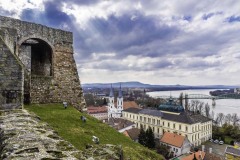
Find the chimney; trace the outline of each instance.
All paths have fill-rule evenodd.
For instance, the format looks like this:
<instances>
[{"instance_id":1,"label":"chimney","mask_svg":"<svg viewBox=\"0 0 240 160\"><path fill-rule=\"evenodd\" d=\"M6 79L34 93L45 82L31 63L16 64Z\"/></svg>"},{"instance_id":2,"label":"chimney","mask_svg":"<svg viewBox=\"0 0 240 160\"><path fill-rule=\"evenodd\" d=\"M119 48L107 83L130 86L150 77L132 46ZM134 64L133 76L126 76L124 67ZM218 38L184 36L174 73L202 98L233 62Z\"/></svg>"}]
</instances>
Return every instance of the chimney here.
<instances>
[{"instance_id":1,"label":"chimney","mask_svg":"<svg viewBox=\"0 0 240 160\"><path fill-rule=\"evenodd\" d=\"M212 153L212 148L209 148L209 153Z\"/></svg>"}]
</instances>

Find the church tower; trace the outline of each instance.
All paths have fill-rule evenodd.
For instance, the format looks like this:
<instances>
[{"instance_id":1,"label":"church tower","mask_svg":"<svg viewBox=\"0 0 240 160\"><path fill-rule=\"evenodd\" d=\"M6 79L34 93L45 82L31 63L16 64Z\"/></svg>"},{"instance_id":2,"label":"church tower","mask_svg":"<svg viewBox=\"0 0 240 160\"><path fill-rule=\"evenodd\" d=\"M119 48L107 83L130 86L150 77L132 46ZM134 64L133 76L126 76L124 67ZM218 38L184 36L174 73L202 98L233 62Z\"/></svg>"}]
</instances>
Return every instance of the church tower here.
<instances>
[{"instance_id":1,"label":"church tower","mask_svg":"<svg viewBox=\"0 0 240 160\"><path fill-rule=\"evenodd\" d=\"M112 83L111 86L109 97L109 103L114 105L114 94L112 86Z\"/></svg>"},{"instance_id":2,"label":"church tower","mask_svg":"<svg viewBox=\"0 0 240 160\"><path fill-rule=\"evenodd\" d=\"M115 108L114 103L114 92L112 87L112 83L111 85L110 94L109 93L109 97L108 101L109 99L108 106L108 118L112 117L112 114Z\"/></svg>"},{"instance_id":3,"label":"church tower","mask_svg":"<svg viewBox=\"0 0 240 160\"><path fill-rule=\"evenodd\" d=\"M121 83L120 86L117 100L117 109L119 113L121 113L123 109L123 97L121 87Z\"/></svg>"}]
</instances>

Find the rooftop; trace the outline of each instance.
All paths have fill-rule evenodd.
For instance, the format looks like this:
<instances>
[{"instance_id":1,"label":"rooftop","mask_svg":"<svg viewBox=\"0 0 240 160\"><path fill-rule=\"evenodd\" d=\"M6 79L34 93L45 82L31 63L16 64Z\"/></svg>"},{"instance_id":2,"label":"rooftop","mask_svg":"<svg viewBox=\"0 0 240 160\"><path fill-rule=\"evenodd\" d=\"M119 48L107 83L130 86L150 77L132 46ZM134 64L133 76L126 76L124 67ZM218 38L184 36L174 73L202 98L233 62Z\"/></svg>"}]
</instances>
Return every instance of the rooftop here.
<instances>
[{"instance_id":1,"label":"rooftop","mask_svg":"<svg viewBox=\"0 0 240 160\"><path fill-rule=\"evenodd\" d=\"M163 113L162 112L158 110L148 109L143 109L139 111L139 114L143 114L155 116L159 117L163 117Z\"/></svg>"},{"instance_id":2,"label":"rooftop","mask_svg":"<svg viewBox=\"0 0 240 160\"><path fill-rule=\"evenodd\" d=\"M164 104L159 105L158 109L162 111L174 112L179 113L184 112L184 110L183 106L176 104L172 98L170 98L168 102Z\"/></svg>"},{"instance_id":3,"label":"rooftop","mask_svg":"<svg viewBox=\"0 0 240 160\"><path fill-rule=\"evenodd\" d=\"M207 122L212 120L202 115L198 114L194 114L186 112L182 112L182 113L178 115L167 113L163 113L163 119L169 120L171 121L175 121L188 124L202 123Z\"/></svg>"},{"instance_id":4,"label":"rooftop","mask_svg":"<svg viewBox=\"0 0 240 160\"><path fill-rule=\"evenodd\" d=\"M132 122L121 118L110 118L108 122L108 124L117 130L121 130L122 129L130 126L136 124Z\"/></svg>"},{"instance_id":5,"label":"rooftop","mask_svg":"<svg viewBox=\"0 0 240 160\"><path fill-rule=\"evenodd\" d=\"M139 108L128 108L122 111L133 113L139 113L139 111L143 110Z\"/></svg>"},{"instance_id":6,"label":"rooftop","mask_svg":"<svg viewBox=\"0 0 240 160\"><path fill-rule=\"evenodd\" d=\"M207 122L212 120L204 116L199 114L195 114L186 112L183 112L179 114L175 114L163 112L159 110L149 109L130 108L129 108L123 111L137 114L143 114L150 115L158 117L162 117L162 119L164 119L172 121L184 123L189 124L202 123Z\"/></svg>"},{"instance_id":7,"label":"rooftop","mask_svg":"<svg viewBox=\"0 0 240 160\"><path fill-rule=\"evenodd\" d=\"M197 160L201 160L205 158L206 153L202 151L198 151L198 152L193 153L187 156L182 158L181 160L193 160L194 156L194 153Z\"/></svg>"},{"instance_id":8,"label":"rooftop","mask_svg":"<svg viewBox=\"0 0 240 160\"><path fill-rule=\"evenodd\" d=\"M130 108L140 108L136 102L134 101L124 101L123 104L123 108L124 110Z\"/></svg>"},{"instance_id":9,"label":"rooftop","mask_svg":"<svg viewBox=\"0 0 240 160\"><path fill-rule=\"evenodd\" d=\"M228 146L227 145L227 149L226 147L225 153L233 155L240 157L240 149L235 148Z\"/></svg>"},{"instance_id":10,"label":"rooftop","mask_svg":"<svg viewBox=\"0 0 240 160\"><path fill-rule=\"evenodd\" d=\"M161 136L160 142L166 143L170 145L175 146L179 148L181 148L185 139L185 137L180 135L168 132L165 132L162 137Z\"/></svg>"},{"instance_id":11,"label":"rooftop","mask_svg":"<svg viewBox=\"0 0 240 160\"><path fill-rule=\"evenodd\" d=\"M107 107L105 106L101 106L103 107L87 107L87 113L90 114L103 113L107 113Z\"/></svg>"},{"instance_id":12,"label":"rooftop","mask_svg":"<svg viewBox=\"0 0 240 160\"><path fill-rule=\"evenodd\" d=\"M133 140L137 140L140 133L140 129L136 128L132 128L132 129L127 130L123 133L128 136Z\"/></svg>"}]
</instances>

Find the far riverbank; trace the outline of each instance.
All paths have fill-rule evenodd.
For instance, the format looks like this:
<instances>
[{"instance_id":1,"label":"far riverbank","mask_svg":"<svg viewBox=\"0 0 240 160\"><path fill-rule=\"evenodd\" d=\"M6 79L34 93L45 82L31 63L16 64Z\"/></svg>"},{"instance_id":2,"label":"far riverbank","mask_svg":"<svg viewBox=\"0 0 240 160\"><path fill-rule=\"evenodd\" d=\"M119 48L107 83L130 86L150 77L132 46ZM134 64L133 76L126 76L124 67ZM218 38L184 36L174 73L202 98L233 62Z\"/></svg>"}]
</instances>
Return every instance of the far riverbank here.
<instances>
[{"instance_id":1,"label":"far riverbank","mask_svg":"<svg viewBox=\"0 0 240 160\"><path fill-rule=\"evenodd\" d=\"M215 116L218 113L224 113L225 115L229 113L231 114L233 113L237 113L239 117L240 115L240 99L224 99L216 100L216 106L214 107L212 107L212 100L207 100L209 99L203 100L204 99L199 99L199 100L209 104L211 107L211 109L214 113ZM161 91L151 92L147 92L148 95L152 97L164 96L168 96L172 95L174 97L179 97L180 93L193 94L197 94L210 95L209 93L210 91L214 91L214 88L213 90L205 89L194 89L192 90L185 90L167 91Z\"/></svg>"}]
</instances>

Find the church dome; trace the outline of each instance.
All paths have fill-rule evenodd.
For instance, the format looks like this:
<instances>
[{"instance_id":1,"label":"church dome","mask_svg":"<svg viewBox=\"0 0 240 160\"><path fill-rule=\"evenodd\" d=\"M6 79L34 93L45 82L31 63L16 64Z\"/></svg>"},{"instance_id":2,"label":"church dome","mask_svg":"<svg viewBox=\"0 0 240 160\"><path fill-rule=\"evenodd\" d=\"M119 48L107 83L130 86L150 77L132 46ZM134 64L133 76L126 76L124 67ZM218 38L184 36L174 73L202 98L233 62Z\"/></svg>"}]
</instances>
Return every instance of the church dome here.
<instances>
[{"instance_id":1,"label":"church dome","mask_svg":"<svg viewBox=\"0 0 240 160\"><path fill-rule=\"evenodd\" d=\"M176 104L172 98L170 98L167 103L159 105L158 110L171 112L175 112L179 113L184 112L184 110L183 106Z\"/></svg>"}]
</instances>

